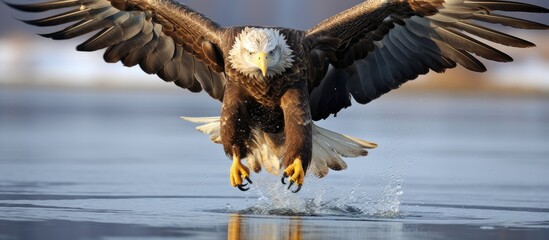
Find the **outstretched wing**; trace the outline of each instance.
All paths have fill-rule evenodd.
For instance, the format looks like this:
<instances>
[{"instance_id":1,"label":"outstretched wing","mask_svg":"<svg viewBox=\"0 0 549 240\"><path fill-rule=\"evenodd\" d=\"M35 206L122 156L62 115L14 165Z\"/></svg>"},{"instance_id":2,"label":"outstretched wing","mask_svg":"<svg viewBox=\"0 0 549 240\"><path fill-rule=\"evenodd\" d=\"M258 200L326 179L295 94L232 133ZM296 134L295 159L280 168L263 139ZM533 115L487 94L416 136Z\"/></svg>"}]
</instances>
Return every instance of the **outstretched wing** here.
<instances>
[{"instance_id":1,"label":"outstretched wing","mask_svg":"<svg viewBox=\"0 0 549 240\"><path fill-rule=\"evenodd\" d=\"M224 65L222 53L219 47L222 29L213 21L185 6L170 0L56 0L48 2L29 4L7 4L13 8L27 12L40 12L63 9L67 11L59 14L41 19L24 21L29 24L37 26L54 26L69 23L73 24L59 31L41 36L53 39L71 39L92 32L98 32L76 48L80 51L94 51L106 48L103 59L107 62L116 62L120 61L126 66L134 66L139 64L143 71L150 74L156 74L165 81L170 82L194 92L198 92L203 89L216 99L222 100L225 83Z\"/></svg>"},{"instance_id":2,"label":"outstretched wing","mask_svg":"<svg viewBox=\"0 0 549 240\"><path fill-rule=\"evenodd\" d=\"M307 37L311 39L335 38L341 42L335 53L327 63L330 64L327 75L321 81L313 84L318 86L312 92L310 97L312 114L315 120L323 119L351 105L351 95L358 103L365 104L398 87L404 83L432 70L436 72L442 72L459 64L470 70L478 72L486 71L485 67L476 57L480 57L495 61L504 62L512 62L512 57L476 39L481 38L504 45L522 48L536 46L531 42L503 33L480 24L489 23L524 29L549 29L547 25L493 13L494 11L515 12L533 12L548 13L548 9L524 3L495 0L369 0L330 18L308 31Z\"/></svg>"}]
</instances>

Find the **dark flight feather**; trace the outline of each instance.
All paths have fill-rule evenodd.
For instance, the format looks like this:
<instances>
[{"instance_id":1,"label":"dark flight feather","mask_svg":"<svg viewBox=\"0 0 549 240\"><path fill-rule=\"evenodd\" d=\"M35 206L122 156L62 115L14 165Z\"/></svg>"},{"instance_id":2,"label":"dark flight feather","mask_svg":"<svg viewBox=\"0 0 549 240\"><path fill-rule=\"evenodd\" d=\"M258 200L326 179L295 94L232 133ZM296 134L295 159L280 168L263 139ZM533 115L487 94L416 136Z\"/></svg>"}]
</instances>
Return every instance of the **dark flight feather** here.
<instances>
[{"instance_id":1,"label":"dark flight feather","mask_svg":"<svg viewBox=\"0 0 549 240\"><path fill-rule=\"evenodd\" d=\"M530 4L509 1L489 0L468 0L464 1L454 0L450 2L443 0L406 0L401 2L393 1L367 1L331 17L307 31L307 38L331 37L338 38L343 43L335 53L336 59L330 59L329 64L335 67L328 71L345 71L352 77L346 78L348 94L352 95L358 103L367 103L389 91L397 88L404 83L430 71L443 72L448 68L453 68L458 64L470 70L480 72L486 71L486 67L478 60L476 56L499 62L510 62L513 58L485 42L477 40L477 37L499 44L521 48L535 46L532 42L492 29L480 22L502 25L522 29L549 29L545 24L508 16L495 14L491 11L510 12L525 12L548 13L548 9ZM324 109L312 109L314 120L326 118L344 108L348 107L348 103L341 103L340 107L316 105L312 106ZM341 76L329 72L326 77L313 85L323 86L322 81L333 82L332 77ZM330 96L314 96L318 98L330 99ZM317 99L316 102L325 102L321 99Z\"/></svg>"},{"instance_id":2,"label":"dark flight feather","mask_svg":"<svg viewBox=\"0 0 549 240\"><path fill-rule=\"evenodd\" d=\"M221 101L225 84L224 65L222 53L216 45L221 44L220 35L223 30L214 22L184 5L168 0L147 1L140 0L54 0L49 2L26 4L5 3L11 7L24 12L44 12L52 10L66 10L55 15L35 20L21 20L27 24L44 27L56 26L71 23L68 27L55 32L41 35L55 40L70 39L89 33L97 32L76 48L80 51L95 51L106 48L103 59L107 62L116 62L121 61L126 66L134 66L139 64L146 73L157 74L165 81L174 82L179 86L191 88L190 91L199 91L203 88L199 84L207 84L204 88L211 95ZM182 64L182 59L190 57L194 61L204 62L199 68ZM200 77L191 79L187 77L189 73ZM203 51L203 44L206 40L209 45ZM187 52L183 53L184 48Z\"/></svg>"}]
</instances>

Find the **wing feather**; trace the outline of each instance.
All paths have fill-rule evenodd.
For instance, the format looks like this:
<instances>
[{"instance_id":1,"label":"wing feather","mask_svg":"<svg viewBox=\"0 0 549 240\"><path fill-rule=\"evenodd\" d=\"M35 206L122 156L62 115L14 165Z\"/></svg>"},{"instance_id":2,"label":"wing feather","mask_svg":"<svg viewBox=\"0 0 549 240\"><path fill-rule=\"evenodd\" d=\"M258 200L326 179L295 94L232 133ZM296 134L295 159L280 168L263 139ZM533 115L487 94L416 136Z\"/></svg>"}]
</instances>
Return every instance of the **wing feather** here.
<instances>
[{"instance_id":1,"label":"wing feather","mask_svg":"<svg viewBox=\"0 0 549 240\"><path fill-rule=\"evenodd\" d=\"M532 47L536 46L532 43L523 39L504 33L476 24L467 22L455 22L453 23L448 23L447 26L456 29L461 29L471 34L485 39L493 42L508 46L523 48Z\"/></svg>"},{"instance_id":2,"label":"wing feather","mask_svg":"<svg viewBox=\"0 0 549 240\"><path fill-rule=\"evenodd\" d=\"M193 85L195 81L194 80L193 71L189 70L194 68L194 59L189 53L185 52L184 52L182 56L182 60L181 64L188 67L189 68L182 71L181 71L176 84L184 88L191 88Z\"/></svg>"},{"instance_id":3,"label":"wing feather","mask_svg":"<svg viewBox=\"0 0 549 240\"><path fill-rule=\"evenodd\" d=\"M486 14L475 13L472 15L472 19L489 23L498 24L505 26L516 28L526 29L530 29L543 30L548 28L548 26L544 24L523 19L506 16L495 14L486 15Z\"/></svg>"},{"instance_id":4,"label":"wing feather","mask_svg":"<svg viewBox=\"0 0 549 240\"><path fill-rule=\"evenodd\" d=\"M75 9L68 12L41 19L33 20L23 20L23 23L24 22L31 25L44 27L45 26L54 26L62 24L79 20L85 17L89 14L89 9Z\"/></svg>"},{"instance_id":5,"label":"wing feather","mask_svg":"<svg viewBox=\"0 0 549 240\"><path fill-rule=\"evenodd\" d=\"M207 68L206 70L206 65L201 61L196 61L195 59L194 66L194 77L196 81L200 82L202 87L205 91L209 91L213 88L213 84L210 80L210 74L211 74Z\"/></svg>"},{"instance_id":6,"label":"wing feather","mask_svg":"<svg viewBox=\"0 0 549 240\"><path fill-rule=\"evenodd\" d=\"M393 85L392 75L388 68L389 68L388 63L384 61L383 57L381 55L380 51L376 51L372 56L374 57L374 61L378 64L372 64L373 71L371 72L377 74L377 76L375 76L378 80L379 81L374 81L374 85L377 92L387 92L391 90L391 86Z\"/></svg>"},{"instance_id":7,"label":"wing feather","mask_svg":"<svg viewBox=\"0 0 549 240\"><path fill-rule=\"evenodd\" d=\"M145 18L144 14L132 12L127 20L123 22L119 25L115 25L105 29L106 30L101 31L83 43L77 46L77 51L96 51L128 40L136 36L143 28Z\"/></svg>"},{"instance_id":8,"label":"wing feather","mask_svg":"<svg viewBox=\"0 0 549 240\"><path fill-rule=\"evenodd\" d=\"M72 24L56 32L40 35L57 40L69 39L95 32L90 38L76 47L78 51L95 51L106 48L103 59L107 62L116 62L120 61L126 66L134 66L139 64L143 71L149 74L156 74L162 79L195 92L203 89L216 99L222 100L225 83L223 55L220 49L222 35L226 32L213 21L184 5L171 0L52 0L47 2L28 4L18 4L6 3L9 7L26 12L43 12L55 10L57 14L34 20L21 20L28 24L41 27L45 27Z\"/></svg>"},{"instance_id":9,"label":"wing feather","mask_svg":"<svg viewBox=\"0 0 549 240\"><path fill-rule=\"evenodd\" d=\"M104 59L106 62L113 63L120 61L131 52L142 47L146 44L151 41L153 37L153 33L146 33L142 31L136 35L132 38L127 41L122 42L118 44L110 46L104 53Z\"/></svg>"},{"instance_id":10,"label":"wing feather","mask_svg":"<svg viewBox=\"0 0 549 240\"><path fill-rule=\"evenodd\" d=\"M129 67L134 66L141 63L140 62L144 59L148 59L147 58L156 48L160 41L160 36L161 29L160 25L156 25L158 26L153 26L153 28L151 32L152 37L151 40L142 47L135 49L122 59L122 61L124 65Z\"/></svg>"},{"instance_id":11,"label":"wing feather","mask_svg":"<svg viewBox=\"0 0 549 240\"><path fill-rule=\"evenodd\" d=\"M473 6L477 8L482 8L489 11L495 11L500 10L498 11L519 12L547 12L547 9L534 5L526 3L508 1L494 0L468 0L464 1L467 5Z\"/></svg>"},{"instance_id":12,"label":"wing feather","mask_svg":"<svg viewBox=\"0 0 549 240\"><path fill-rule=\"evenodd\" d=\"M170 60L171 60L175 51L175 45L172 39L168 37L162 32L160 32L159 37L159 41L152 53L147 56L143 60L140 64L141 68L147 73L151 74L159 72L164 65Z\"/></svg>"},{"instance_id":13,"label":"wing feather","mask_svg":"<svg viewBox=\"0 0 549 240\"><path fill-rule=\"evenodd\" d=\"M49 38L56 40L62 40L74 38L97 30L102 29L113 26L120 23L126 21L130 17L129 14L130 13L117 11L116 13L108 16L101 20L95 19L84 19L62 30L55 32L47 34L39 34L44 37Z\"/></svg>"},{"instance_id":14,"label":"wing feather","mask_svg":"<svg viewBox=\"0 0 549 240\"><path fill-rule=\"evenodd\" d=\"M171 60L164 64L162 68L158 73L159 77L168 81L172 79L178 79L181 69L181 64L183 52L184 51L182 47L175 47L175 53Z\"/></svg>"},{"instance_id":15,"label":"wing feather","mask_svg":"<svg viewBox=\"0 0 549 240\"><path fill-rule=\"evenodd\" d=\"M408 60L407 54L404 52L407 51L402 49L397 45L399 44L395 43L393 39L389 39L391 40L386 41L385 46L387 51L385 55L386 55L387 58L391 58L393 60L389 60L393 63L393 68L397 68L398 65L398 70L400 74L399 78L409 79L415 77L414 72L408 64L406 64Z\"/></svg>"},{"instance_id":16,"label":"wing feather","mask_svg":"<svg viewBox=\"0 0 549 240\"><path fill-rule=\"evenodd\" d=\"M73 7L77 7L83 4L87 3L94 2L94 0L83 0L85 1L77 0L61 0L59 1L54 1L38 3L30 4L19 4L5 3L9 6L18 10L28 12L41 12L58 9L63 8Z\"/></svg>"},{"instance_id":17,"label":"wing feather","mask_svg":"<svg viewBox=\"0 0 549 240\"><path fill-rule=\"evenodd\" d=\"M482 72L486 71L485 66L477 59L467 52L462 50L457 49L446 43L438 40L433 40L439 48L442 55L446 56L453 61L458 63L464 67L472 71L478 72ZM448 68L456 67L455 62L454 65Z\"/></svg>"},{"instance_id":18,"label":"wing feather","mask_svg":"<svg viewBox=\"0 0 549 240\"><path fill-rule=\"evenodd\" d=\"M531 42L491 28L487 23L523 29L549 29L545 24L509 16L494 14L492 11L548 13L548 9L530 4L510 1L492 0L374 0L361 3L322 22L307 32L306 39L314 43L319 38L333 38L341 43L327 64L331 65L325 77L312 83L318 89L313 89L310 95L312 111L314 120L324 119L344 108L348 107L351 103L338 101L331 102L324 100L333 98L327 94L350 95L359 103L365 104L417 77L430 71L443 72L449 68L454 68L458 64L472 71L481 72L486 71L486 67L476 58L479 57L498 62L509 62L513 60L510 56L489 44L491 42L508 46L524 48L536 46ZM339 80L346 85L346 89L338 89L336 93L322 89L334 85ZM339 76L345 76L338 79L331 79ZM330 53L319 53L327 56Z\"/></svg>"}]
</instances>

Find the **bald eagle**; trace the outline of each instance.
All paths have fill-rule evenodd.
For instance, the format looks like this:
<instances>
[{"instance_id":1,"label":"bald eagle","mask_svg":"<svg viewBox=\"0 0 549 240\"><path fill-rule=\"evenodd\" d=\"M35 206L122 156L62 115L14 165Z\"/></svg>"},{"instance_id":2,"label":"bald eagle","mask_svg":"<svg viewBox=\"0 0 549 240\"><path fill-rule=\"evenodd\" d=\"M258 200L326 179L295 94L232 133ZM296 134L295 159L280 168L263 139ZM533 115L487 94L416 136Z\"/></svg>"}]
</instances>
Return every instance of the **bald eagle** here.
<instances>
[{"instance_id":1,"label":"bald eagle","mask_svg":"<svg viewBox=\"0 0 549 240\"><path fill-rule=\"evenodd\" d=\"M493 12L529 12L548 13L548 9L530 4L498 0L369 0L329 18L307 31L278 27L239 26L223 27L185 5L169 0L55 0L41 3L8 5L20 11L33 12L67 9L49 17L23 22L37 26L53 26L72 23L61 30L41 36L53 39L69 39L93 32L97 33L76 48L80 51L94 51L106 48L104 60L112 63L120 61L127 67L139 65L144 72L157 75L162 79L194 92L205 91L213 98L222 102L221 117L185 119L203 124L198 129L210 135L210 139L222 145L225 152L232 160L230 179L232 186L244 191L249 189L251 168L255 173L263 169L278 175L282 169L282 184L297 185L293 192L300 191L307 170L321 177L327 174L329 169L340 170L347 168L341 157L365 156L376 144L317 127L313 122L330 116L351 105L351 98L361 104L365 104L431 70L439 73L459 65L477 73L487 70L477 57L500 62L510 62L513 58L485 43L490 42L519 48L534 47L533 43L493 29L487 23L523 29L547 29L548 25L499 14Z\"/></svg>"}]
</instances>

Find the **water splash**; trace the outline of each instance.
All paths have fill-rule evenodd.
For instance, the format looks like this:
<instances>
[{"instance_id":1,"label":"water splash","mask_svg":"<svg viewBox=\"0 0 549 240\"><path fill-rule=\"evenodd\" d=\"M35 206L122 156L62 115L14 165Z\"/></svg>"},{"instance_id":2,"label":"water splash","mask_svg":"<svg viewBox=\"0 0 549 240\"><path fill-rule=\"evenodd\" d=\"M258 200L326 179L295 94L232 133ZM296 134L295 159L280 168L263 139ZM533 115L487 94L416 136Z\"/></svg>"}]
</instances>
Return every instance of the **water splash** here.
<instances>
[{"instance_id":1,"label":"water splash","mask_svg":"<svg viewBox=\"0 0 549 240\"><path fill-rule=\"evenodd\" d=\"M268 179L264 177L256 178L254 189L255 192L259 197L255 203L250 207L242 211L241 213L268 215L316 215L313 205L310 200L302 198L297 194L294 194L289 191L278 181L273 181L272 178Z\"/></svg>"},{"instance_id":2,"label":"water splash","mask_svg":"<svg viewBox=\"0 0 549 240\"><path fill-rule=\"evenodd\" d=\"M363 188L363 176L356 180L350 192L335 192L333 188L324 185L322 180L318 180L312 177L307 179L307 188L302 190L305 193L294 194L289 191L278 181L273 181L273 177L260 177L256 179L253 190L258 197L256 202L250 201L252 205L245 209L237 212L242 214L263 215L309 216L333 216L356 217L387 218L395 218L403 216L400 210L400 198L403 194L400 177L391 174L383 186L378 187L381 194L377 192L370 193Z\"/></svg>"},{"instance_id":3,"label":"water splash","mask_svg":"<svg viewBox=\"0 0 549 240\"><path fill-rule=\"evenodd\" d=\"M383 198L381 200L377 205L376 209L377 211L376 215L388 217L398 217L401 215L400 208L400 197L403 193L401 185L398 181L396 185L387 185L384 190L383 194Z\"/></svg>"}]
</instances>

